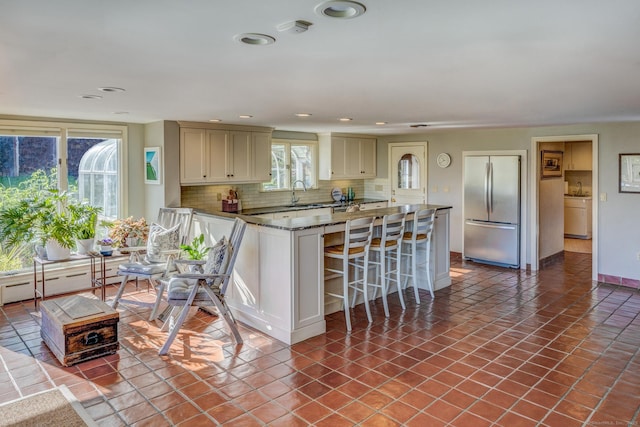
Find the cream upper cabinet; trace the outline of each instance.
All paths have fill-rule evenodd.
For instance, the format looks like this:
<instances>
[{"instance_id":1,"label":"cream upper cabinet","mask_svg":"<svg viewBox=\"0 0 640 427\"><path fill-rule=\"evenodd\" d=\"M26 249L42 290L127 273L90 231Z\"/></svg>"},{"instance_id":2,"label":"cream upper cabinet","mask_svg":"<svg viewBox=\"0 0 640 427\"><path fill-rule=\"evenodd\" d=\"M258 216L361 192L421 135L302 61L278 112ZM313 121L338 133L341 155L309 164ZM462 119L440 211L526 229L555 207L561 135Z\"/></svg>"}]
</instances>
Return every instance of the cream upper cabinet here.
<instances>
[{"instance_id":1,"label":"cream upper cabinet","mask_svg":"<svg viewBox=\"0 0 640 427\"><path fill-rule=\"evenodd\" d=\"M320 156L320 179L326 180L337 179L353 179L372 178L376 176L376 139L368 137L320 134L319 136Z\"/></svg>"},{"instance_id":2,"label":"cream upper cabinet","mask_svg":"<svg viewBox=\"0 0 640 427\"><path fill-rule=\"evenodd\" d=\"M260 182L267 182L271 180L271 147L272 137L270 133L266 132L252 132L252 141L254 153L253 176L254 179Z\"/></svg>"},{"instance_id":3,"label":"cream upper cabinet","mask_svg":"<svg viewBox=\"0 0 640 427\"><path fill-rule=\"evenodd\" d=\"M207 177L209 164L206 160L206 152L207 148L206 133L199 129L194 129L182 128L180 131L180 179L182 184L197 183L202 183Z\"/></svg>"},{"instance_id":4,"label":"cream upper cabinet","mask_svg":"<svg viewBox=\"0 0 640 427\"><path fill-rule=\"evenodd\" d=\"M271 134L267 132L189 128L183 127L180 131L180 168L181 184L243 183L268 181L270 177L271 155Z\"/></svg>"},{"instance_id":5,"label":"cream upper cabinet","mask_svg":"<svg viewBox=\"0 0 640 427\"><path fill-rule=\"evenodd\" d=\"M227 180L227 170L226 166L227 160L226 155L229 143L229 132L218 130L207 130L203 132L206 134L207 147L206 156L203 157L203 161L207 164L209 169L204 181L208 183L215 182L222 182Z\"/></svg>"},{"instance_id":6,"label":"cream upper cabinet","mask_svg":"<svg viewBox=\"0 0 640 427\"><path fill-rule=\"evenodd\" d=\"M227 153L227 179L231 182L246 182L252 180L252 164L253 160L252 145L252 137L251 132L239 131L232 131L229 138L230 142Z\"/></svg>"},{"instance_id":7,"label":"cream upper cabinet","mask_svg":"<svg viewBox=\"0 0 640 427\"><path fill-rule=\"evenodd\" d=\"M586 170L584 171L592 170L592 147L590 142L565 142L564 155L564 170Z\"/></svg>"},{"instance_id":8,"label":"cream upper cabinet","mask_svg":"<svg viewBox=\"0 0 640 427\"><path fill-rule=\"evenodd\" d=\"M376 178L376 157L377 149L376 151L377 142L375 138L360 138L360 166L362 170L361 174L363 178Z\"/></svg>"}]
</instances>

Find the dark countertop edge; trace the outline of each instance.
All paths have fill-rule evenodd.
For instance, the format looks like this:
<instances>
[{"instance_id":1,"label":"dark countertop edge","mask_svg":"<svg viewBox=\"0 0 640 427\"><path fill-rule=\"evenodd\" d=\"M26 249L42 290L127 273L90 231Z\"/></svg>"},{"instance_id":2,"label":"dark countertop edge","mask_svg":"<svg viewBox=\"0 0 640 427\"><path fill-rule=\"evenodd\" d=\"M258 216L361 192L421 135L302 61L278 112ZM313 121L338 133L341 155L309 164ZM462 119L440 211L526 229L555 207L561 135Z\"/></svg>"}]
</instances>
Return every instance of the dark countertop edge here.
<instances>
[{"instance_id":1,"label":"dark countertop edge","mask_svg":"<svg viewBox=\"0 0 640 427\"><path fill-rule=\"evenodd\" d=\"M354 201L347 203L348 202L342 203L333 201L321 202L316 202L294 206L276 206L244 209L236 213L242 215L255 215L271 213L293 211L313 209L318 209L334 207L345 207L354 204L387 202L387 199L368 199L365 198L361 199L355 199Z\"/></svg>"},{"instance_id":2,"label":"dark countertop edge","mask_svg":"<svg viewBox=\"0 0 640 427\"><path fill-rule=\"evenodd\" d=\"M195 214L230 219L238 217L250 224L289 231L296 231L320 227L329 226L345 223L347 220L352 219L370 216L381 217L385 215L400 212L412 213L422 208L441 210L451 209L452 206L443 205L420 204L416 205L406 205L348 213L344 212L306 217L274 220L261 218L255 216L215 211L195 210Z\"/></svg>"}]
</instances>

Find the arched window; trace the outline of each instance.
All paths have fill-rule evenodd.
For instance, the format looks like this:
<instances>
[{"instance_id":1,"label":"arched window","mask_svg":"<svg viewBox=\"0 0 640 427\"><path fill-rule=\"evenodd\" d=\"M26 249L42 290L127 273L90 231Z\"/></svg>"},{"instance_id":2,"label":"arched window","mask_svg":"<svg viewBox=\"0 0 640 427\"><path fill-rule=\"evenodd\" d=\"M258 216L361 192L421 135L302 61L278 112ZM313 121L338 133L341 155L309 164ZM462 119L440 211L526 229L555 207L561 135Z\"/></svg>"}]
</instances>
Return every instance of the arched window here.
<instances>
[{"instance_id":1,"label":"arched window","mask_svg":"<svg viewBox=\"0 0 640 427\"><path fill-rule=\"evenodd\" d=\"M420 178L420 165L418 159L415 155L407 153L401 157L398 163L398 189L415 189L420 187L419 176Z\"/></svg>"},{"instance_id":2,"label":"arched window","mask_svg":"<svg viewBox=\"0 0 640 427\"><path fill-rule=\"evenodd\" d=\"M118 140L114 139L109 139L95 145L86 152L81 159L79 165L78 189L80 200L84 199L89 200L90 204L103 208L102 215L108 219L114 219L118 217Z\"/></svg>"}]
</instances>

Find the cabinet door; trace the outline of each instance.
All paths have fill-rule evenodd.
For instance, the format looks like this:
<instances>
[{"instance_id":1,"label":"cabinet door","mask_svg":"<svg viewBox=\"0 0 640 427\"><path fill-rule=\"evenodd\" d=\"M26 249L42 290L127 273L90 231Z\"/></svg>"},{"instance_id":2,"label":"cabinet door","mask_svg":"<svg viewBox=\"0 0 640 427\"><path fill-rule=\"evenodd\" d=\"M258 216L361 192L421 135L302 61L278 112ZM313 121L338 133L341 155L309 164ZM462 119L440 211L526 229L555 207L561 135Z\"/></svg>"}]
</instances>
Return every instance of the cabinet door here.
<instances>
[{"instance_id":1,"label":"cabinet door","mask_svg":"<svg viewBox=\"0 0 640 427\"><path fill-rule=\"evenodd\" d=\"M592 170L592 152L591 143L581 142L571 143L571 153L573 168L575 170Z\"/></svg>"},{"instance_id":2,"label":"cabinet door","mask_svg":"<svg viewBox=\"0 0 640 427\"><path fill-rule=\"evenodd\" d=\"M437 211L434 224L433 237L431 248L431 265L433 270L434 284L434 288L436 288L436 283L443 283L445 287L450 281L450 241L449 237L450 221L449 209Z\"/></svg>"},{"instance_id":3,"label":"cabinet door","mask_svg":"<svg viewBox=\"0 0 640 427\"><path fill-rule=\"evenodd\" d=\"M376 139L365 138L360 140L360 158L361 178L372 178L376 176Z\"/></svg>"},{"instance_id":4,"label":"cabinet door","mask_svg":"<svg viewBox=\"0 0 640 427\"><path fill-rule=\"evenodd\" d=\"M347 177L346 167L346 163L349 159L346 159L346 150L347 138L337 137L331 137L331 179L338 179Z\"/></svg>"},{"instance_id":5,"label":"cabinet door","mask_svg":"<svg viewBox=\"0 0 640 427\"><path fill-rule=\"evenodd\" d=\"M565 205L564 212L564 233L570 235L583 236L587 235L587 226L586 209L583 207L573 207Z\"/></svg>"},{"instance_id":6,"label":"cabinet door","mask_svg":"<svg viewBox=\"0 0 640 427\"><path fill-rule=\"evenodd\" d=\"M237 131L232 131L230 134L230 148L227 153L227 172L229 181L242 182L251 181L252 169L252 143L251 132Z\"/></svg>"},{"instance_id":7,"label":"cabinet door","mask_svg":"<svg viewBox=\"0 0 640 427\"><path fill-rule=\"evenodd\" d=\"M207 164L205 151L206 143L206 134L204 130L198 129L182 128L180 131L180 182L184 184L205 182L207 175Z\"/></svg>"},{"instance_id":8,"label":"cabinet door","mask_svg":"<svg viewBox=\"0 0 640 427\"><path fill-rule=\"evenodd\" d=\"M267 182L271 180L271 134L264 132L252 132L253 156L253 167L252 180L262 182Z\"/></svg>"},{"instance_id":9,"label":"cabinet door","mask_svg":"<svg viewBox=\"0 0 640 427\"><path fill-rule=\"evenodd\" d=\"M358 138L345 138L345 153L344 157L345 171L345 177L350 178L362 178L361 158L360 141Z\"/></svg>"},{"instance_id":10,"label":"cabinet door","mask_svg":"<svg viewBox=\"0 0 640 427\"><path fill-rule=\"evenodd\" d=\"M206 181L211 183L214 182L223 182L227 181L227 166L228 138L228 132L219 130L207 130L207 143L208 152L206 156L209 166Z\"/></svg>"}]
</instances>

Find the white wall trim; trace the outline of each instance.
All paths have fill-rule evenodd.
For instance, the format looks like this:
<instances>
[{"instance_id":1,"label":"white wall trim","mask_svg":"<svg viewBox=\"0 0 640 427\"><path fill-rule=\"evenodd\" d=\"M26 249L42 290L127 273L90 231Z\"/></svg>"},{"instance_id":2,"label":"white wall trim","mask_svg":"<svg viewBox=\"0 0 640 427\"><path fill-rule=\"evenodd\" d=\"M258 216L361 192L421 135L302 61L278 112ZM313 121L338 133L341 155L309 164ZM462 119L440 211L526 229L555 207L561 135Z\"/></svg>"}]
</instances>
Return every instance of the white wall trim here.
<instances>
[{"instance_id":1,"label":"white wall trim","mask_svg":"<svg viewBox=\"0 0 640 427\"><path fill-rule=\"evenodd\" d=\"M581 135L567 135L536 137L532 137L531 142L531 150L534 154L539 152L539 143L550 142L592 141L592 195L593 199L592 208L592 280L597 280L598 276L598 243L599 239L598 226L599 189L598 184L599 179L598 170L598 154L599 150L598 145L598 134L585 134ZM531 231L531 270L539 270L539 247L538 243L539 225L538 198L539 200L539 183L538 179L539 159L537 155L531 155L530 179L532 186L530 201Z\"/></svg>"},{"instance_id":2,"label":"white wall trim","mask_svg":"<svg viewBox=\"0 0 640 427\"><path fill-rule=\"evenodd\" d=\"M529 185L528 178L529 174L528 169L528 154L527 150L493 150L489 151L462 151L463 165L465 156L480 155L490 156L493 155L519 155L521 158L521 164L520 179L521 183L520 206L520 270L526 270L527 264L532 261L527 259L526 254L528 245L527 234L527 229L532 228L529 223L527 212L528 191ZM462 182L462 229L464 234L464 176L461 178ZM462 243L462 253L464 253L464 237ZM461 172L464 174L464 165Z\"/></svg>"}]
</instances>

